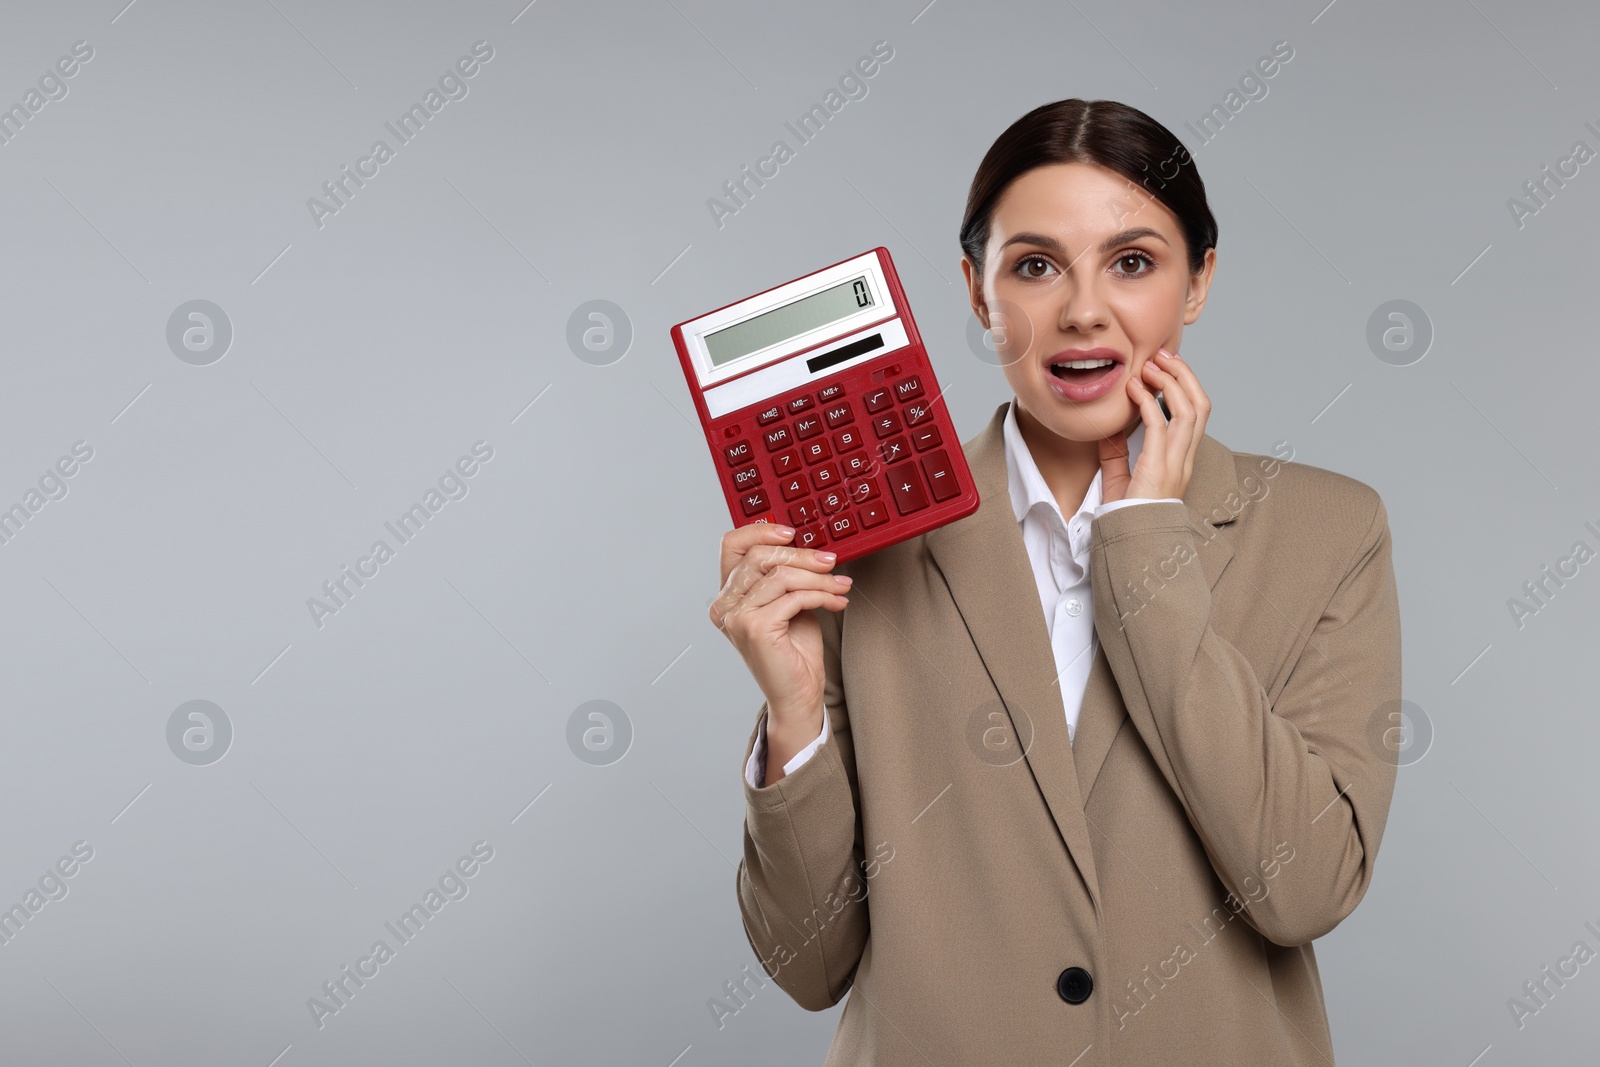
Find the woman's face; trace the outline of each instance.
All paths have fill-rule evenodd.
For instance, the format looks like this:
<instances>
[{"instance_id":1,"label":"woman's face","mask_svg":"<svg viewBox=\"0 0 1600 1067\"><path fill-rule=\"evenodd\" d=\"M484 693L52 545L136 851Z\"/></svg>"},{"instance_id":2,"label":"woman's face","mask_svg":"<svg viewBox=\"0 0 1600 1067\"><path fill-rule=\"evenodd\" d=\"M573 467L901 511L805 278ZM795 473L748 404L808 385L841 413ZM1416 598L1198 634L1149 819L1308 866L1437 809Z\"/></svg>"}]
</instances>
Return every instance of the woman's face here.
<instances>
[{"instance_id":1,"label":"woman's face","mask_svg":"<svg viewBox=\"0 0 1600 1067\"><path fill-rule=\"evenodd\" d=\"M1185 241L1177 217L1144 190L1114 172L1088 163L1038 166L1011 182L993 211L981 279L966 256L961 259L974 312L992 332L1004 372L1023 409L1059 436L1076 441L1095 441L1133 428L1141 418L1126 383L1160 347L1178 351L1183 327L1199 318L1214 265L1214 249L1207 249L1203 271L1189 275ZM1051 371L1053 361L1105 357L1116 361L1107 368Z\"/></svg>"}]
</instances>

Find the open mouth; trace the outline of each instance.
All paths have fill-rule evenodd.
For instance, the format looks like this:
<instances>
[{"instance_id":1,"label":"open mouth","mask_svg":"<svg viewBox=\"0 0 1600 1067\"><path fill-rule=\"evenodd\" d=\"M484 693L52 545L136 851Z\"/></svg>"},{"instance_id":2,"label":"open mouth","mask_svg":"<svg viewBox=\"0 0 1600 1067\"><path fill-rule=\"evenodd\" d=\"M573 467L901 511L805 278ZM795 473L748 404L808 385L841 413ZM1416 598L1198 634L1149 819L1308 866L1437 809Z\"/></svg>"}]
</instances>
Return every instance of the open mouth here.
<instances>
[{"instance_id":1,"label":"open mouth","mask_svg":"<svg viewBox=\"0 0 1600 1067\"><path fill-rule=\"evenodd\" d=\"M1056 377L1075 384L1085 384L1098 380L1114 370L1118 365L1117 361L1108 358L1101 359L1075 360L1055 363L1050 366L1051 373Z\"/></svg>"}]
</instances>

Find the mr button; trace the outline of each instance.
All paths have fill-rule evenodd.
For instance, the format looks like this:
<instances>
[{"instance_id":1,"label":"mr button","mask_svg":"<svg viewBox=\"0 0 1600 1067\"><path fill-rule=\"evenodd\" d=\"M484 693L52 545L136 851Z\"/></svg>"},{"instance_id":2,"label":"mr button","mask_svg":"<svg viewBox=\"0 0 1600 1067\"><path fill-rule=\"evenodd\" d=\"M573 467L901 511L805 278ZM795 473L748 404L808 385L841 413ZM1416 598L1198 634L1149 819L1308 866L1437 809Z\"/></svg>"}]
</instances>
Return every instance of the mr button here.
<instances>
[{"instance_id":1,"label":"mr button","mask_svg":"<svg viewBox=\"0 0 1600 1067\"><path fill-rule=\"evenodd\" d=\"M1057 990L1062 999L1071 1004L1078 1004L1087 1000L1093 988L1093 981L1090 973L1081 967L1073 966L1067 968L1060 973L1056 984Z\"/></svg>"}]
</instances>

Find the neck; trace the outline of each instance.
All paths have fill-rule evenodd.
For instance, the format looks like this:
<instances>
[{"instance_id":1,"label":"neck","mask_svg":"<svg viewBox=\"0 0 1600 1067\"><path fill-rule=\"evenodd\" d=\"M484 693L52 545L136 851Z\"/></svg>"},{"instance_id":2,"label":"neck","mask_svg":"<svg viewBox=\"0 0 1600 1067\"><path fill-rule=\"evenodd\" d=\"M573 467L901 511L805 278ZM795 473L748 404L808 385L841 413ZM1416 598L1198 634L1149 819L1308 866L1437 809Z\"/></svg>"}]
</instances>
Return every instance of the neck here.
<instances>
[{"instance_id":1,"label":"neck","mask_svg":"<svg viewBox=\"0 0 1600 1067\"><path fill-rule=\"evenodd\" d=\"M1101 467L1098 440L1076 441L1061 436L1046 426L1018 402L1016 412L1018 428L1040 473L1054 496L1063 515L1070 518L1082 503L1095 476ZM1139 423L1136 411L1134 419L1124 430L1130 433Z\"/></svg>"}]
</instances>

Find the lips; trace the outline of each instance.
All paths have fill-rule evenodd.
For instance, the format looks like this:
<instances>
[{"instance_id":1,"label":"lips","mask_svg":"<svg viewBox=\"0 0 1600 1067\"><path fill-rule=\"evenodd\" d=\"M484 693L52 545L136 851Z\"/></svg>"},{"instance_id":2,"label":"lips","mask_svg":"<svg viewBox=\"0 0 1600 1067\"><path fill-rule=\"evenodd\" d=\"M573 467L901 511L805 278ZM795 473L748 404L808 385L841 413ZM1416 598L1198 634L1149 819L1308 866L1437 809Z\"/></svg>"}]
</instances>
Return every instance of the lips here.
<instances>
[{"instance_id":1,"label":"lips","mask_svg":"<svg viewBox=\"0 0 1600 1067\"><path fill-rule=\"evenodd\" d=\"M1060 351L1046 359L1043 366L1053 392L1062 399L1074 403L1087 403L1109 393L1121 378L1127 358L1124 354L1108 347L1098 347L1087 349L1068 349ZM1079 369L1067 369L1064 364L1079 364L1089 362L1091 367Z\"/></svg>"},{"instance_id":2,"label":"lips","mask_svg":"<svg viewBox=\"0 0 1600 1067\"><path fill-rule=\"evenodd\" d=\"M1055 374L1054 366L1070 362L1111 360L1114 364L1125 364L1128 358L1117 350L1103 346L1090 349L1069 349L1063 350L1047 358L1044 362L1045 373Z\"/></svg>"}]
</instances>

